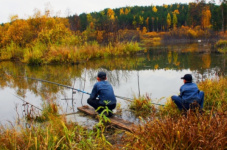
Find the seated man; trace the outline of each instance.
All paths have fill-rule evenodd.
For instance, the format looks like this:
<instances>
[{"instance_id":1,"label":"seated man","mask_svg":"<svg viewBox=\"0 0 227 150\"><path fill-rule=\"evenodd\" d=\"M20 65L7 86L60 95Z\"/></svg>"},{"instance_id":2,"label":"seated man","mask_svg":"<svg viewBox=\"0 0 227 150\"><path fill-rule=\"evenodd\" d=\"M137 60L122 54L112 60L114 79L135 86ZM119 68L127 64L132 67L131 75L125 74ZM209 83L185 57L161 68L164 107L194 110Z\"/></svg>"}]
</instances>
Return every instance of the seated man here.
<instances>
[{"instance_id":1,"label":"seated man","mask_svg":"<svg viewBox=\"0 0 227 150\"><path fill-rule=\"evenodd\" d=\"M87 103L92 106L95 110L101 106L103 106L104 107L98 110L99 115L107 105L108 109L112 111L116 106L116 97L115 97L113 89L111 85L107 80L106 82L106 73L104 72L99 72L97 76L97 78L98 82L96 83L95 84L92 90L92 92L90 96L90 98L88 98ZM112 116L112 113L107 114L110 116Z\"/></svg>"},{"instance_id":2,"label":"seated man","mask_svg":"<svg viewBox=\"0 0 227 150\"><path fill-rule=\"evenodd\" d=\"M203 108L204 98L204 92L200 91L195 83L192 83L192 75L190 74L186 74L180 79L183 79L184 83L185 84L181 86L180 90L180 94L179 96L175 96L175 95L171 97L174 102L180 110L185 109L183 110L188 110L190 106L190 104L194 102L195 100L199 105L201 110Z\"/></svg>"}]
</instances>

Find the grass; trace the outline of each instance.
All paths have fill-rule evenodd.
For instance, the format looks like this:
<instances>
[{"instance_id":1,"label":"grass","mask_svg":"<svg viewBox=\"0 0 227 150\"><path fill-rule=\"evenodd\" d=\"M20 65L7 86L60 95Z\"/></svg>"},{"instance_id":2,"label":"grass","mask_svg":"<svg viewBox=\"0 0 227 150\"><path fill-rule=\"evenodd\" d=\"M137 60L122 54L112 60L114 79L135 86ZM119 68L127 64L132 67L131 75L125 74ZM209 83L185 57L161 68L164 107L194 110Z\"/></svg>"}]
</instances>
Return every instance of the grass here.
<instances>
[{"instance_id":1,"label":"grass","mask_svg":"<svg viewBox=\"0 0 227 150\"><path fill-rule=\"evenodd\" d=\"M136 116L140 116L145 117L151 113L156 111L155 107L151 104L151 100L149 96L147 95L145 96L143 96L138 98L134 97L133 101L130 103L129 108L134 112Z\"/></svg>"},{"instance_id":2,"label":"grass","mask_svg":"<svg viewBox=\"0 0 227 150\"><path fill-rule=\"evenodd\" d=\"M102 46L95 41L87 43L88 42L84 42L84 44L78 45L80 44L74 45L66 45L52 44L48 45L44 44L39 41L35 42L35 43L23 48L18 47L15 43L12 42L11 44L4 49L1 49L1 53L0 60L7 60L16 59L22 62L33 65L47 64L60 63L76 63L90 60L91 59L99 58L103 58L115 56L119 56L132 55L140 50L141 50L138 43L136 42L127 42L115 43L113 46L112 42L105 46Z\"/></svg>"},{"instance_id":3,"label":"grass","mask_svg":"<svg viewBox=\"0 0 227 150\"><path fill-rule=\"evenodd\" d=\"M129 133L123 138L124 142L128 149L139 149L143 150L148 149L205 149L227 149L227 142L226 144L227 138L226 136L227 132L227 118L222 115L218 115L214 116L210 115L197 116L194 114L190 114L186 116L173 117L167 116L149 121L144 124L133 133Z\"/></svg>"},{"instance_id":4,"label":"grass","mask_svg":"<svg viewBox=\"0 0 227 150\"><path fill-rule=\"evenodd\" d=\"M218 79L208 79L198 84L199 89L201 89L205 94L204 109L207 110L213 110L219 113L227 115L227 79L227 78L221 77Z\"/></svg>"},{"instance_id":5,"label":"grass","mask_svg":"<svg viewBox=\"0 0 227 150\"><path fill-rule=\"evenodd\" d=\"M57 115L58 110L55 104L52 103L48 105L45 104L43 109L42 114L38 119L28 121L29 127L22 125L18 125L10 127L6 127L2 126L0 128L0 149L35 149L33 150L42 149L97 149L101 147L104 147L108 149L112 146L106 139L104 135L105 129L103 122L104 120L100 118L101 129L97 128L94 132L93 130L88 130L83 127L78 125L77 123L67 122L64 115ZM101 117L105 119L105 115Z\"/></svg>"}]
</instances>

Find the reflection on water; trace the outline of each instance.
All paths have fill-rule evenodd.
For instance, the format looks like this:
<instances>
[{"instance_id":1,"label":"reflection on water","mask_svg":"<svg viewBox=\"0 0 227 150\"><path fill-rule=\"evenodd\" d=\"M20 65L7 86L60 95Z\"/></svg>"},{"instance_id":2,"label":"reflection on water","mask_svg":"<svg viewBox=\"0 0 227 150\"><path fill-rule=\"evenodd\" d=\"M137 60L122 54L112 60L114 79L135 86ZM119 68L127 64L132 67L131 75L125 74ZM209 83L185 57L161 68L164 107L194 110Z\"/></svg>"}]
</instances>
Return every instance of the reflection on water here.
<instances>
[{"instance_id":1,"label":"reflection on water","mask_svg":"<svg viewBox=\"0 0 227 150\"><path fill-rule=\"evenodd\" d=\"M17 116L22 116L23 112L22 101L13 95L14 94L34 105L41 108L43 102L56 101L61 108L61 113L70 113L74 111L76 112L78 106L87 105L86 101L89 95L78 92L74 93L69 89L51 84L28 79L23 76L31 77L50 81L73 87L90 93L92 88L96 81L96 76L98 71L102 70L106 71L108 80L113 86L116 95L130 98L141 95L147 94L151 97L153 101L164 104L166 99L162 97L168 97L174 94L178 94L180 86L184 83L180 78L187 73L192 73L194 78L194 83L209 78L213 78L219 75L226 75L226 57L222 55L213 53L209 51L204 52L191 52L192 47L188 47L190 52L186 52L188 48L184 48L184 52L179 52L179 46L176 51L176 47L168 47L164 50L158 49L151 50L146 53L131 57L114 58L101 60L96 60L77 65L58 65L36 66L31 66L10 62L1 62L0 69L0 90L1 100L0 113L1 123L5 123L7 121L14 121ZM128 103L122 99L118 99L122 109L127 109ZM134 117L129 113L123 113L122 117L130 121ZM71 100L73 97L74 101Z\"/></svg>"}]
</instances>

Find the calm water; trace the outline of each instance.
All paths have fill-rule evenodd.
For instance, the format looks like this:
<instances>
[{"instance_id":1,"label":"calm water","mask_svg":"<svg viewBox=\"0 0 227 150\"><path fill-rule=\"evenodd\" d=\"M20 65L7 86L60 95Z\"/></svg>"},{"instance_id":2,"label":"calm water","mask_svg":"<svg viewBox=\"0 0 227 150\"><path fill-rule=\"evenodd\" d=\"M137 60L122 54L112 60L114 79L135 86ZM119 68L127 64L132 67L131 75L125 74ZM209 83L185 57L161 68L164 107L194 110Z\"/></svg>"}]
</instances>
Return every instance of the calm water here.
<instances>
[{"instance_id":1,"label":"calm water","mask_svg":"<svg viewBox=\"0 0 227 150\"><path fill-rule=\"evenodd\" d=\"M96 81L97 72L101 70L107 72L107 80L113 85L114 91L117 96L132 98L136 96L148 94L154 102L164 104L167 98L174 94L179 94L179 89L183 82L180 78L187 73L192 73L195 82L198 82L207 78L215 78L219 75L226 75L227 73L225 56L211 52L211 48L204 45L202 46L198 44L191 44L189 45L178 45L170 46L160 49L159 48L147 50L146 53L142 53L132 57L125 57L91 61L76 65L57 65L35 66L31 66L10 62L0 62L0 69L1 74L0 81L0 98L1 102L0 109L0 123L4 124L10 122L14 122L17 118L21 118L25 113L32 108L28 105L22 105L25 103L22 100L26 101L41 109L44 102L55 101L61 108L61 113L66 113L77 112L77 107L84 105L87 105L86 101L89 95L78 92L75 94L71 94L73 90L51 84L25 78L25 76L46 80L73 87L90 93L94 84ZM117 99L120 104L122 109L128 110L128 103L121 99ZM77 115L74 120L85 122L91 120ZM133 117L126 113L121 115L123 118L132 119ZM72 102L72 98L75 100Z\"/></svg>"}]
</instances>

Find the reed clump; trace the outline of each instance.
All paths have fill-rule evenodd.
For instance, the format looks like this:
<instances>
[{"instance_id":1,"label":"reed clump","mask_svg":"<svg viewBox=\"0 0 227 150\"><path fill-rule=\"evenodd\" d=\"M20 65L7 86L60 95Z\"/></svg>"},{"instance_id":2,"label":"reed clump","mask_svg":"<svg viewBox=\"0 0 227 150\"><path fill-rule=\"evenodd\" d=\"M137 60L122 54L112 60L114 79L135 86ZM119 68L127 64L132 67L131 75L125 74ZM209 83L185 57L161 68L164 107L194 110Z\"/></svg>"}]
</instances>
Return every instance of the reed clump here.
<instances>
[{"instance_id":1,"label":"reed clump","mask_svg":"<svg viewBox=\"0 0 227 150\"><path fill-rule=\"evenodd\" d=\"M148 149L204 149L227 149L227 118L223 115L217 115L213 116L212 114L208 115L199 116L192 113L187 115L187 117L183 116L173 117L167 116L157 119L150 121L148 121L139 128L133 133L129 133L123 138L124 144L130 149L139 149L143 150Z\"/></svg>"},{"instance_id":2,"label":"reed clump","mask_svg":"<svg viewBox=\"0 0 227 150\"><path fill-rule=\"evenodd\" d=\"M204 81L199 83L198 85L199 89L200 89L205 92L204 105L204 109L207 110L212 110L217 112L220 113L227 115L227 78L225 77L219 77L221 78L211 79L207 79Z\"/></svg>"},{"instance_id":3,"label":"reed clump","mask_svg":"<svg viewBox=\"0 0 227 150\"><path fill-rule=\"evenodd\" d=\"M133 101L129 104L129 108L134 112L136 116L146 117L147 116L151 113L156 111L155 107L152 105L151 101L152 101L150 97L147 95L139 97L138 98L134 97Z\"/></svg>"},{"instance_id":4,"label":"reed clump","mask_svg":"<svg viewBox=\"0 0 227 150\"><path fill-rule=\"evenodd\" d=\"M113 56L118 56L131 55L139 51L141 49L140 48L137 42L115 43L113 46L110 42L108 45L104 46L99 45L96 41L91 42L87 43L86 42L82 45L69 46L61 45L55 45L47 46L41 43L36 43L33 47L29 48L31 49L25 48L23 58L23 62L30 64L42 64L61 63L73 63L85 61L96 58L103 58Z\"/></svg>"}]
</instances>

